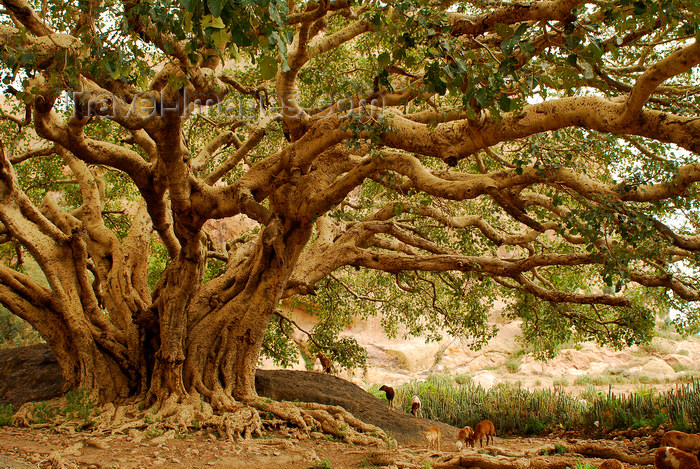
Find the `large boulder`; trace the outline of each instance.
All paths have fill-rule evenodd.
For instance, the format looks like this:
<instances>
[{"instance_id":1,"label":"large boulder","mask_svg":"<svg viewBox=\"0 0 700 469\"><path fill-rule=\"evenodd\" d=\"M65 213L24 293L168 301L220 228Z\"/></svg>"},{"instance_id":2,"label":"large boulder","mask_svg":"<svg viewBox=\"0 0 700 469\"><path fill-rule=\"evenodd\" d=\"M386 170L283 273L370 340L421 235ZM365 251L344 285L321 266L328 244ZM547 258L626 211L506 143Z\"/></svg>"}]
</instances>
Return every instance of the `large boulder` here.
<instances>
[{"instance_id":1,"label":"large boulder","mask_svg":"<svg viewBox=\"0 0 700 469\"><path fill-rule=\"evenodd\" d=\"M11 404L16 411L24 403L31 401L40 401L50 399L60 395L64 386L64 382L61 371L54 354L46 344L39 344L31 346L0 350L0 404L6 405Z\"/></svg>"},{"instance_id":2,"label":"large boulder","mask_svg":"<svg viewBox=\"0 0 700 469\"><path fill-rule=\"evenodd\" d=\"M684 355L676 354L668 354L663 357L663 360L670 366L675 369L693 369L695 366L694 361L689 357Z\"/></svg>"},{"instance_id":3,"label":"large boulder","mask_svg":"<svg viewBox=\"0 0 700 469\"><path fill-rule=\"evenodd\" d=\"M394 360L396 366L409 372L416 373L422 370L429 369L435 364L437 354L440 350L440 344L436 342L427 343L423 340L412 339L410 341L394 343L383 347L383 351Z\"/></svg>"},{"instance_id":4,"label":"large boulder","mask_svg":"<svg viewBox=\"0 0 700 469\"><path fill-rule=\"evenodd\" d=\"M641 366L630 368L626 374L631 375L645 376L658 379L674 378L676 375L676 371L668 364L663 360L659 358L651 358L649 361Z\"/></svg>"},{"instance_id":5,"label":"large boulder","mask_svg":"<svg viewBox=\"0 0 700 469\"><path fill-rule=\"evenodd\" d=\"M476 375L472 379L472 383L479 385L486 390L491 389L497 382L497 377L492 373L481 373Z\"/></svg>"}]
</instances>

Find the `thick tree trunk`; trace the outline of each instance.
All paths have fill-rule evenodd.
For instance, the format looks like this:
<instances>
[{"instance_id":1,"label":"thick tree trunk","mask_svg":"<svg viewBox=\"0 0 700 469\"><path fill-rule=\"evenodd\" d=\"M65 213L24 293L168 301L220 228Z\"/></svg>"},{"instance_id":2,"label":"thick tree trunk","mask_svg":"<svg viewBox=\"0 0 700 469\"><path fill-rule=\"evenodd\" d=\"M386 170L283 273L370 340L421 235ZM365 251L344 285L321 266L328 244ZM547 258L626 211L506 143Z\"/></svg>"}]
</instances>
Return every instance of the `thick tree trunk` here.
<instances>
[{"instance_id":1,"label":"thick tree trunk","mask_svg":"<svg viewBox=\"0 0 700 469\"><path fill-rule=\"evenodd\" d=\"M159 347L156 353L153 374L149 391L149 398L162 406L165 401L171 398L176 401L185 398L188 394L184 386L183 373L183 366L185 359L185 342L188 324L187 311L190 301L202 280L205 258L205 250L197 237L196 239L183 248L178 259L168 266L157 289L157 297L153 305L159 312L159 343Z\"/></svg>"},{"instance_id":2,"label":"thick tree trunk","mask_svg":"<svg viewBox=\"0 0 700 469\"><path fill-rule=\"evenodd\" d=\"M210 285L193 303L189 315L191 323L186 344L185 383L188 391L201 394L216 408L228 408L236 401L249 402L257 398L255 387L255 372L267 326L278 305L294 264L310 232L309 228L292 230L285 236L279 234L273 237L269 234L276 228L266 228L257 241L251 251L239 265L230 268L229 275ZM280 243L284 239L284 249Z\"/></svg>"},{"instance_id":3,"label":"thick tree trunk","mask_svg":"<svg viewBox=\"0 0 700 469\"><path fill-rule=\"evenodd\" d=\"M214 406L225 408L232 404L231 397L243 402L256 398L255 383L255 372L266 328L272 315L280 300L286 274L279 269L270 267L256 281L252 279L245 288L229 301L208 314L191 329L188 335L185 371L185 377L188 388L206 396Z\"/></svg>"}]
</instances>

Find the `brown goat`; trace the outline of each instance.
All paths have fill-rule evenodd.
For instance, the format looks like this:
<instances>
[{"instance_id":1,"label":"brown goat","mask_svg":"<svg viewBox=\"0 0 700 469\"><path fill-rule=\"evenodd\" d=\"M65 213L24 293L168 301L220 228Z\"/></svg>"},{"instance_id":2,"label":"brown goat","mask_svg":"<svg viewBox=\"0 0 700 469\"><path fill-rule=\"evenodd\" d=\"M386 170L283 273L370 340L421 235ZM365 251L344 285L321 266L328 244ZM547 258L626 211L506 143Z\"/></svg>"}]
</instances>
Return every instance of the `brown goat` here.
<instances>
[{"instance_id":1,"label":"brown goat","mask_svg":"<svg viewBox=\"0 0 700 469\"><path fill-rule=\"evenodd\" d=\"M431 427L426 430L425 435L428 442L428 447L431 448L435 445L436 450L439 451L441 450L441 430L437 427Z\"/></svg>"},{"instance_id":2,"label":"brown goat","mask_svg":"<svg viewBox=\"0 0 700 469\"><path fill-rule=\"evenodd\" d=\"M384 391L388 402L389 406L393 408L393 401L395 394L395 390L391 387L386 385L382 385L379 389L380 391Z\"/></svg>"},{"instance_id":3,"label":"brown goat","mask_svg":"<svg viewBox=\"0 0 700 469\"><path fill-rule=\"evenodd\" d=\"M319 359L324 371L329 374L331 373L332 367L332 363L330 359L321 353L317 353L317 358Z\"/></svg>"},{"instance_id":4,"label":"brown goat","mask_svg":"<svg viewBox=\"0 0 700 469\"><path fill-rule=\"evenodd\" d=\"M598 467L598 469L624 469L624 466L619 460L615 459L605 459Z\"/></svg>"},{"instance_id":5,"label":"brown goat","mask_svg":"<svg viewBox=\"0 0 700 469\"><path fill-rule=\"evenodd\" d=\"M673 447L689 453L696 454L700 449L700 434L692 433L686 433L678 431L668 431L663 436L661 440L661 446Z\"/></svg>"},{"instance_id":6,"label":"brown goat","mask_svg":"<svg viewBox=\"0 0 700 469\"><path fill-rule=\"evenodd\" d=\"M466 445L468 440L471 438L475 431L470 426L466 426L460 430L457 438L456 445L459 451L461 451L462 447Z\"/></svg>"},{"instance_id":7,"label":"brown goat","mask_svg":"<svg viewBox=\"0 0 700 469\"><path fill-rule=\"evenodd\" d=\"M493 423L489 420L484 420L475 426L473 435L468 441L471 447L475 446L476 441L479 441L481 447L483 447L483 440L486 436L486 444L488 447L489 441L489 437L491 438L491 442L493 445L493 438L495 435L495 427Z\"/></svg>"},{"instance_id":8,"label":"brown goat","mask_svg":"<svg viewBox=\"0 0 700 469\"><path fill-rule=\"evenodd\" d=\"M655 454L655 467L658 469L700 469L700 464L695 456L679 449L672 447L660 447Z\"/></svg>"}]
</instances>

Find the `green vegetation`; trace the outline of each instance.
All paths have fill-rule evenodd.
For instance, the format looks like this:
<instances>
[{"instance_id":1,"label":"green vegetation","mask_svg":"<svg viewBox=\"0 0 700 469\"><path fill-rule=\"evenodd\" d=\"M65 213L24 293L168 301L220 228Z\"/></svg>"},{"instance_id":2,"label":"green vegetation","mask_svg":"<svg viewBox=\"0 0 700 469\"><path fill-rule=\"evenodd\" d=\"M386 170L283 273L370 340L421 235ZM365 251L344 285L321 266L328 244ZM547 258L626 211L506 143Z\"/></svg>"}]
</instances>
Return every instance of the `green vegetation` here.
<instances>
[{"instance_id":1,"label":"green vegetation","mask_svg":"<svg viewBox=\"0 0 700 469\"><path fill-rule=\"evenodd\" d=\"M553 380L553 385L556 387L561 387L568 386L569 384L568 378L567 378L563 376L562 378L557 380Z\"/></svg>"},{"instance_id":2,"label":"green vegetation","mask_svg":"<svg viewBox=\"0 0 700 469\"><path fill-rule=\"evenodd\" d=\"M149 425L145 431L145 435L150 438L154 438L163 434L164 431L160 428L159 428L154 425Z\"/></svg>"},{"instance_id":3,"label":"green vegetation","mask_svg":"<svg viewBox=\"0 0 700 469\"><path fill-rule=\"evenodd\" d=\"M0 427L13 424L13 407L11 404L7 405L0 405Z\"/></svg>"},{"instance_id":4,"label":"green vegetation","mask_svg":"<svg viewBox=\"0 0 700 469\"><path fill-rule=\"evenodd\" d=\"M319 463L309 467L308 469L330 469L332 468L330 460L327 458L325 458Z\"/></svg>"},{"instance_id":5,"label":"green vegetation","mask_svg":"<svg viewBox=\"0 0 700 469\"><path fill-rule=\"evenodd\" d=\"M70 391L65 395L65 406L55 405L45 401L32 403L29 418L35 423L48 423L60 416L66 420L79 422L81 426L86 427L93 425L92 416L98 412L95 406L95 402L89 389L85 388L78 388Z\"/></svg>"},{"instance_id":6,"label":"green vegetation","mask_svg":"<svg viewBox=\"0 0 700 469\"><path fill-rule=\"evenodd\" d=\"M688 384L700 378L700 373L693 371L689 371L682 365L679 364L673 367L679 375L671 378L662 378L652 377L645 375L623 375L621 371L610 371L596 375L585 375L577 377L574 381L573 385L586 386L605 386L619 384L664 384L675 383L679 384L684 383ZM554 384L561 384L558 380Z\"/></svg>"},{"instance_id":7,"label":"green vegetation","mask_svg":"<svg viewBox=\"0 0 700 469\"><path fill-rule=\"evenodd\" d=\"M559 387L545 389L527 390L518 385L502 383L487 391L471 382L459 383L454 378L444 374L433 374L423 382L414 381L396 388L395 402L397 407L407 409L412 395L421 397L423 416L459 427L472 426L484 419L492 420L499 434L536 434L552 431L556 428L573 429L598 434L617 429L632 429L647 426L657 427L661 425L685 431L698 431L700 422L700 380L692 379L690 383L680 383L672 390L658 393L651 387L643 386L630 395L617 395L611 392L603 393L590 386L578 397L565 392Z\"/></svg>"},{"instance_id":8,"label":"green vegetation","mask_svg":"<svg viewBox=\"0 0 700 469\"><path fill-rule=\"evenodd\" d=\"M81 420L86 422L90 421L90 418L95 407L95 405L91 398L91 393L89 389L85 388L79 388L69 391L66 395L67 405L64 407L63 412L69 420L74 420L72 419Z\"/></svg>"},{"instance_id":9,"label":"green vegetation","mask_svg":"<svg viewBox=\"0 0 700 469\"><path fill-rule=\"evenodd\" d=\"M54 419L58 412L57 408L51 405L47 402L37 402L32 404L32 409L31 413L34 421L39 424L46 423Z\"/></svg>"},{"instance_id":10,"label":"green vegetation","mask_svg":"<svg viewBox=\"0 0 700 469\"><path fill-rule=\"evenodd\" d=\"M519 370L521 363L520 359L515 358L511 357L513 358L509 358L506 362L505 365L509 372L514 373L515 373Z\"/></svg>"},{"instance_id":11,"label":"green vegetation","mask_svg":"<svg viewBox=\"0 0 700 469\"><path fill-rule=\"evenodd\" d=\"M0 349L31 345L42 341L37 331L27 322L9 312L6 308L0 307Z\"/></svg>"}]
</instances>

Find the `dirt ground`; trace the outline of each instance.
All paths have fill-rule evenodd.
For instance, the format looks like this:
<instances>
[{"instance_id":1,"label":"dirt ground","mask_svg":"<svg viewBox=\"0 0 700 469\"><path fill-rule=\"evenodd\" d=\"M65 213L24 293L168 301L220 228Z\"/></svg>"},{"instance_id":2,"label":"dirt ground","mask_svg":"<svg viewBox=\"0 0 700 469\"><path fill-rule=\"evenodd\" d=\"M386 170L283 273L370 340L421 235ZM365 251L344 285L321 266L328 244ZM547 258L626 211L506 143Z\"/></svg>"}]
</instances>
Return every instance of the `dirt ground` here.
<instances>
[{"instance_id":1,"label":"dirt ground","mask_svg":"<svg viewBox=\"0 0 700 469\"><path fill-rule=\"evenodd\" d=\"M456 455L457 451L453 441L443 441L442 452L428 450L426 445L402 446L392 449L354 446L324 439L291 439L268 433L265 437L235 442L222 440L202 430L185 436L169 434L150 439L140 431L125 435L95 435L87 433L60 434L50 428L34 429L3 426L0 430L0 468L18 469L59 467L74 468L150 468L154 467L173 468L267 468L282 469L383 467L375 465L377 453L395 453L405 460L409 457L421 467L427 460L433 464ZM535 458L554 461L558 458L572 457L581 462L596 466L604 459L577 454L557 455L552 450L557 446L561 448L586 442L575 438L497 438L494 445L483 449L483 453L507 455L510 459ZM593 444L607 445L611 448L638 456L651 455L646 438L618 439L604 442L588 441ZM476 454L478 448L463 450L461 454ZM635 465L625 464L626 467L652 467L647 464ZM553 455L542 457L546 452Z\"/></svg>"}]
</instances>

